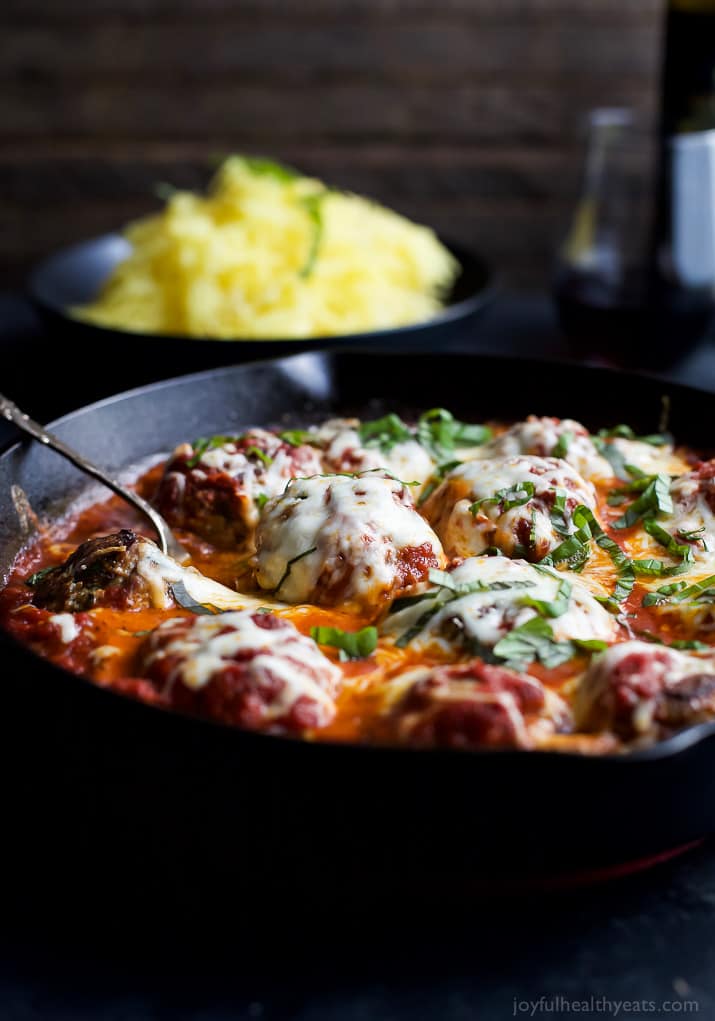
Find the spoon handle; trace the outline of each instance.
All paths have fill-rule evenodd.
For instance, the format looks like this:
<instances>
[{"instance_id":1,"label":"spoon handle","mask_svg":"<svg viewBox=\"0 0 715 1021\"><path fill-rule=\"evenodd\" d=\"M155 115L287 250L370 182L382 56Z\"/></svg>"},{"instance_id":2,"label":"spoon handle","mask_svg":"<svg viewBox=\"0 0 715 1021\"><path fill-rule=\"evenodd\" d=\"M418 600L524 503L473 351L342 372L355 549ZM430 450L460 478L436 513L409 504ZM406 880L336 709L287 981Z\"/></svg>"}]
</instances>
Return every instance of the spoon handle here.
<instances>
[{"instance_id":1,"label":"spoon handle","mask_svg":"<svg viewBox=\"0 0 715 1021\"><path fill-rule=\"evenodd\" d=\"M146 518L150 521L157 533L162 551L180 560L185 558L185 552L175 539L166 522L152 506L139 495L120 483L75 450L70 447L23 412L11 401L0 393L0 415L37 441L48 447L65 458L81 471L95 479L132 505Z\"/></svg>"}]
</instances>

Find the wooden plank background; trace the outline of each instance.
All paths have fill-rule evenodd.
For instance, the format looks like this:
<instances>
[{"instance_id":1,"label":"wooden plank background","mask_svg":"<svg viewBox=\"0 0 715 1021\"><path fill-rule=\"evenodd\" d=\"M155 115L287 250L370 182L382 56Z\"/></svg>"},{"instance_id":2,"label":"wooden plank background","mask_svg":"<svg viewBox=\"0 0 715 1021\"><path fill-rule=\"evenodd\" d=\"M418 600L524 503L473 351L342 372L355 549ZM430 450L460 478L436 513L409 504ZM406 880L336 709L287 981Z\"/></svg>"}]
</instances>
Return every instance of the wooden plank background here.
<instances>
[{"instance_id":1,"label":"wooden plank background","mask_svg":"<svg viewBox=\"0 0 715 1021\"><path fill-rule=\"evenodd\" d=\"M631 105L653 119L663 0L90 0L3 0L0 21L0 266L5 284L18 282L32 261L54 248L115 227L155 206L155 181L201 187L217 154L244 151L283 158L344 188L365 192L487 254L512 283L532 285L547 282L552 253L573 202L581 156L579 129L585 111L595 105Z\"/></svg>"}]
</instances>

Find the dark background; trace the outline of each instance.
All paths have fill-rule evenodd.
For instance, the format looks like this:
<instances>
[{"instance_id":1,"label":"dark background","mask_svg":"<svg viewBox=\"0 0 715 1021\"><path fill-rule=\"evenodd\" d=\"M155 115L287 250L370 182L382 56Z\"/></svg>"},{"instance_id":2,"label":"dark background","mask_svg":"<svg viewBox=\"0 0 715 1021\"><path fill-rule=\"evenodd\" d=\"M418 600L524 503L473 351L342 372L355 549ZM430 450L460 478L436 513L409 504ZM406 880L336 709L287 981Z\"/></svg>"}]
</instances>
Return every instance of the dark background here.
<instances>
[{"instance_id":1,"label":"dark background","mask_svg":"<svg viewBox=\"0 0 715 1021\"><path fill-rule=\"evenodd\" d=\"M574 195L580 160L579 124L585 111L595 105L630 104L652 117L663 0L3 0L0 29L0 267L5 287L19 282L30 263L54 248L113 228L153 207L155 181L200 187L214 155L240 150L284 158L340 186L368 193L488 255L513 284L543 284Z\"/></svg>"}]
</instances>

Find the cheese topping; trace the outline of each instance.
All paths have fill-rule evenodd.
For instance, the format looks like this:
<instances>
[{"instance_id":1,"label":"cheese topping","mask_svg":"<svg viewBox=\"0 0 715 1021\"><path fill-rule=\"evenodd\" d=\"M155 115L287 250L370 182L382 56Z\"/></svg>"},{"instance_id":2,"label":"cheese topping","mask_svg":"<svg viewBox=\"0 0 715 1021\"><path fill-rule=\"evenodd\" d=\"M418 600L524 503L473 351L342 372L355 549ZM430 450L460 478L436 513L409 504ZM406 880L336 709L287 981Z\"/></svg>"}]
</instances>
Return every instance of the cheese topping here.
<instances>
[{"instance_id":1,"label":"cheese topping","mask_svg":"<svg viewBox=\"0 0 715 1021\"><path fill-rule=\"evenodd\" d=\"M324 447L324 471L357 473L382 468L406 482L418 481L422 484L431 476L435 463L427 451L415 440L408 440L394 444L387 450L364 446L358 431L359 419L334 419L326 422L315 430L316 440Z\"/></svg>"},{"instance_id":2,"label":"cheese topping","mask_svg":"<svg viewBox=\"0 0 715 1021\"><path fill-rule=\"evenodd\" d=\"M429 525L415 510L407 490L396 480L369 473L358 477L331 476L291 481L283 496L269 502L264 509L257 536L257 582L263 588L275 591L280 598L292 603L318 601L319 587L324 596L339 588L341 601L371 607L399 586L399 554L405 550L427 547L436 565L444 563L441 544Z\"/></svg>"},{"instance_id":3,"label":"cheese topping","mask_svg":"<svg viewBox=\"0 0 715 1021\"><path fill-rule=\"evenodd\" d=\"M60 634L60 639L63 644L68 644L80 635L80 629L73 614L69 612L65 612L52 615L49 620L58 627Z\"/></svg>"},{"instance_id":4,"label":"cheese topping","mask_svg":"<svg viewBox=\"0 0 715 1021\"><path fill-rule=\"evenodd\" d=\"M605 610L575 576L538 569L524 562L495 556L469 558L451 572L450 579L456 585L478 583L488 586L494 583L510 587L473 592L448 601L429 617L430 611L439 604L424 600L388 616L383 624L382 634L397 641L427 616L423 625L410 641L410 647L421 651L435 645L440 651L452 653L462 651L465 646L492 648L505 635L538 615L535 607L523 605L524 597L551 602L555 600L560 582L566 576L572 588L568 607L564 613L549 620L556 642L570 639L614 641L618 627L613 617Z\"/></svg>"},{"instance_id":5,"label":"cheese topping","mask_svg":"<svg viewBox=\"0 0 715 1021\"><path fill-rule=\"evenodd\" d=\"M508 555L529 555L530 559L540 560L563 541L565 535L576 531L571 516L577 504L583 504L596 511L596 494L593 486L584 480L562 459L528 456L516 456L504 459L472 460L453 470L425 504L423 511L443 543L448 556L467 556L480 554L493 545ZM524 482L534 487L531 497L524 491L519 505L505 510L505 500L494 495L501 491L517 491ZM566 503L561 519L562 532L555 530L551 515L556 498L561 493ZM473 514L470 509L476 501L482 501Z\"/></svg>"},{"instance_id":6,"label":"cheese topping","mask_svg":"<svg viewBox=\"0 0 715 1021\"><path fill-rule=\"evenodd\" d=\"M341 672L322 653L315 642L299 633L289 621L281 621L281 627L261 628L252 618L252 610L196 617L189 629L181 629L175 638L163 639L176 628L177 620L166 621L155 630L149 643L154 647L143 664L146 670L158 659L169 657L178 660L169 677L169 683L180 682L193 691L204 688L215 675L238 661L242 669L259 684L280 681L282 685L277 697L268 703L266 711L269 718L277 718L284 715L299 698L305 697L320 704L331 713L334 709L333 696L341 679ZM250 658L240 658L244 653L254 653Z\"/></svg>"},{"instance_id":7,"label":"cheese topping","mask_svg":"<svg viewBox=\"0 0 715 1021\"><path fill-rule=\"evenodd\" d=\"M613 473L611 466L598 452L587 430L581 423L568 419L529 416L525 421L516 423L504 432L482 446L474 456L480 458L510 457L519 454L527 454L545 457L552 456L560 443L566 447L560 456L572 466L585 479L609 478Z\"/></svg>"}]
</instances>

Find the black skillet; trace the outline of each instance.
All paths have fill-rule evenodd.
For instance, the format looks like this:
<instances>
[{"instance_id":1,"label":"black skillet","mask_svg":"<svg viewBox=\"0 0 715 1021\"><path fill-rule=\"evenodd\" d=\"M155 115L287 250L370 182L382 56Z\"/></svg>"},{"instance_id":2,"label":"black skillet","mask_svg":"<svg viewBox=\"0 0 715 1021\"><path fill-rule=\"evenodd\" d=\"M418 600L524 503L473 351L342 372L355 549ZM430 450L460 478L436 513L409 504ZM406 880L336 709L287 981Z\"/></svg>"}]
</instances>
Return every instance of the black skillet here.
<instances>
[{"instance_id":1,"label":"black skillet","mask_svg":"<svg viewBox=\"0 0 715 1021\"><path fill-rule=\"evenodd\" d=\"M700 725L646 751L615 757L592 758L552 753L419 751L317 744L251 734L149 708L65 673L1 636L3 748L10 756L4 776L5 845L16 853L14 888L113 908L160 903L269 903L289 912L296 907L378 905L381 911L403 899L462 900L475 891L614 868L685 845L715 830L715 725ZM52 426L60 437L112 471L184 440L254 424L309 420L331 413L445 406L467 419L516 418L531 413L576 417L591 427L625 421L645 433L657 428L663 393L671 395L671 428L679 440L701 447L712 435L713 396L697 390L592 368L471 356L368 356L311 353L290 359L215 370L131 391L66 416ZM0 572L6 573L21 541L10 488L20 485L39 514L53 514L84 486L75 470L44 449L23 443L0 456Z\"/></svg>"}]
</instances>

